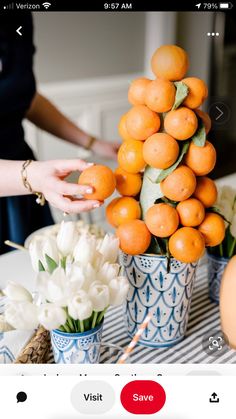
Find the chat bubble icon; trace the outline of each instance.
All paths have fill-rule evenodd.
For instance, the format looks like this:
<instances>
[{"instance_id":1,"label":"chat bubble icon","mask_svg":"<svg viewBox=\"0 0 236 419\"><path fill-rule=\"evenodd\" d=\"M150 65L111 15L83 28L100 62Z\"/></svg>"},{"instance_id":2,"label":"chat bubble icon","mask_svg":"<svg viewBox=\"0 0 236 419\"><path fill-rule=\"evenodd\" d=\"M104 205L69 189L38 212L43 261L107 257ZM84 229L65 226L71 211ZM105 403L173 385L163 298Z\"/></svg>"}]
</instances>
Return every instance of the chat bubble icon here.
<instances>
[{"instance_id":1,"label":"chat bubble icon","mask_svg":"<svg viewBox=\"0 0 236 419\"><path fill-rule=\"evenodd\" d=\"M27 394L25 392L21 391L22 392L18 392L16 396L17 402L18 403L24 403L27 399Z\"/></svg>"}]
</instances>

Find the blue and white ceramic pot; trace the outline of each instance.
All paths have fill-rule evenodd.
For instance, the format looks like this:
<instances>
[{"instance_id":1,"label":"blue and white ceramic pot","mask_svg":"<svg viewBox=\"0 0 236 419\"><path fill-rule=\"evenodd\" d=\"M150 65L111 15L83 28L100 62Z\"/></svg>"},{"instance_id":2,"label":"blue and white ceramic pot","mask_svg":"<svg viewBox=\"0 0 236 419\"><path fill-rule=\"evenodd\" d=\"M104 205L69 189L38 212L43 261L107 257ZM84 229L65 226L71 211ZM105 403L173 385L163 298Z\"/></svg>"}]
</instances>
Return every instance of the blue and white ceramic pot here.
<instances>
[{"instance_id":1,"label":"blue and white ceramic pot","mask_svg":"<svg viewBox=\"0 0 236 419\"><path fill-rule=\"evenodd\" d=\"M197 263L192 263L188 264L182 263L172 258L170 264L170 273L167 272L167 259L163 256L147 254L132 256L122 253L120 260L130 284L128 295L124 311L125 319L128 335L132 338L144 320L147 314L151 314L152 318L148 326L141 336L139 343L145 346L154 347L169 347L174 345L184 339L187 327Z\"/></svg>"},{"instance_id":2,"label":"blue and white ceramic pot","mask_svg":"<svg viewBox=\"0 0 236 419\"><path fill-rule=\"evenodd\" d=\"M208 270L209 292L209 296L212 301L218 303L219 305L219 300L221 281L223 273L229 260L230 259L226 258L214 256L208 253Z\"/></svg>"},{"instance_id":3,"label":"blue and white ceramic pot","mask_svg":"<svg viewBox=\"0 0 236 419\"><path fill-rule=\"evenodd\" d=\"M98 326L90 330L83 333L65 333L57 329L52 331L51 332L51 340L55 363L69 364L72 363L72 357L76 352L77 363L84 364L91 364L99 362L100 350L100 346L102 335L103 323Z\"/></svg>"}]
</instances>

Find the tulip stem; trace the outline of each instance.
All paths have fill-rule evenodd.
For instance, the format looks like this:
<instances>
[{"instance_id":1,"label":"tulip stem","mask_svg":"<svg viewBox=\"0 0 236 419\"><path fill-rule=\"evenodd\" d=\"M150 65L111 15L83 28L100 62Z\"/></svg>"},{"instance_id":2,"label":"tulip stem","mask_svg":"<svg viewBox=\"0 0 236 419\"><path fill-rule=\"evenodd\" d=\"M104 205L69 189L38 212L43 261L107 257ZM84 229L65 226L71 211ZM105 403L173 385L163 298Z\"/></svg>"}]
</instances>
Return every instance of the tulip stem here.
<instances>
[{"instance_id":1,"label":"tulip stem","mask_svg":"<svg viewBox=\"0 0 236 419\"><path fill-rule=\"evenodd\" d=\"M97 320L97 324L98 326L101 322L106 312L108 307L106 307L100 314Z\"/></svg>"},{"instance_id":2,"label":"tulip stem","mask_svg":"<svg viewBox=\"0 0 236 419\"><path fill-rule=\"evenodd\" d=\"M75 330L72 318L69 316L68 315L67 321L69 328L70 326L71 332L75 332Z\"/></svg>"},{"instance_id":3,"label":"tulip stem","mask_svg":"<svg viewBox=\"0 0 236 419\"><path fill-rule=\"evenodd\" d=\"M71 331L68 325L65 323L63 326L65 330L67 333L71 333Z\"/></svg>"},{"instance_id":4,"label":"tulip stem","mask_svg":"<svg viewBox=\"0 0 236 419\"><path fill-rule=\"evenodd\" d=\"M219 246L220 253L220 257L223 257L223 246L222 242Z\"/></svg>"},{"instance_id":5,"label":"tulip stem","mask_svg":"<svg viewBox=\"0 0 236 419\"><path fill-rule=\"evenodd\" d=\"M67 257L66 256L62 258L61 261L61 266L65 271L66 267L66 259Z\"/></svg>"},{"instance_id":6,"label":"tulip stem","mask_svg":"<svg viewBox=\"0 0 236 419\"><path fill-rule=\"evenodd\" d=\"M84 331L84 322L82 321L78 321L80 322L80 325L81 333L85 332Z\"/></svg>"},{"instance_id":7,"label":"tulip stem","mask_svg":"<svg viewBox=\"0 0 236 419\"><path fill-rule=\"evenodd\" d=\"M94 313L92 323L92 328L91 326L92 330L96 325L98 314L98 312L94 311Z\"/></svg>"},{"instance_id":8,"label":"tulip stem","mask_svg":"<svg viewBox=\"0 0 236 419\"><path fill-rule=\"evenodd\" d=\"M234 238L234 239L231 246L229 253L229 258L231 258L233 256L236 242L236 238Z\"/></svg>"}]
</instances>

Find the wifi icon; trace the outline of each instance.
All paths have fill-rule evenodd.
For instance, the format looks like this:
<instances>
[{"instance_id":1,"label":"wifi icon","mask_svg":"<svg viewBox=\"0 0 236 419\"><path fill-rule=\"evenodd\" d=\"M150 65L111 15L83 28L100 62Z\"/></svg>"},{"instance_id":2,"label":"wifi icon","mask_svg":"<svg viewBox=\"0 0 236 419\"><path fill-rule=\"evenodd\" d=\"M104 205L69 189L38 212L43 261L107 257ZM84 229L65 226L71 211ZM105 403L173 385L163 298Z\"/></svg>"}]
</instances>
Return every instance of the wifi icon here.
<instances>
[{"instance_id":1,"label":"wifi icon","mask_svg":"<svg viewBox=\"0 0 236 419\"><path fill-rule=\"evenodd\" d=\"M51 3L47 2L45 2L42 4L46 10L47 9L51 6Z\"/></svg>"}]
</instances>

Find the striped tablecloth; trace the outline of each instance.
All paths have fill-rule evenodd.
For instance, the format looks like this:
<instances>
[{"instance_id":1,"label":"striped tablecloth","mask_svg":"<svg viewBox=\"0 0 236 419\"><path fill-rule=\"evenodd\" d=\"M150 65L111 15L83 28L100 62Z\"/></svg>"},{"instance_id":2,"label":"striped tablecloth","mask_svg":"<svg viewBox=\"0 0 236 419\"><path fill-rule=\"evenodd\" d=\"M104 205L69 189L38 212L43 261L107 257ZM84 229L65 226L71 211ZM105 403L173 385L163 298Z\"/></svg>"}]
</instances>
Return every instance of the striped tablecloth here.
<instances>
[{"instance_id":1,"label":"striped tablecloth","mask_svg":"<svg viewBox=\"0 0 236 419\"><path fill-rule=\"evenodd\" d=\"M183 341L171 348L158 349L147 348L140 345L135 348L130 358L130 363L153 363L157 364L164 363L236 363L236 351L230 350L223 354L216 357L208 355L203 348L202 339L204 334L209 334L209 338L212 331L220 330L219 310L219 306L209 300L208 295L207 268L206 257L200 263L197 270L197 275L193 293L190 316L186 338ZM123 320L122 308L115 308L109 310L106 316L105 320L103 336L103 341L110 342L125 348L131 340L127 336ZM101 362L104 360L101 357Z\"/></svg>"}]
</instances>

